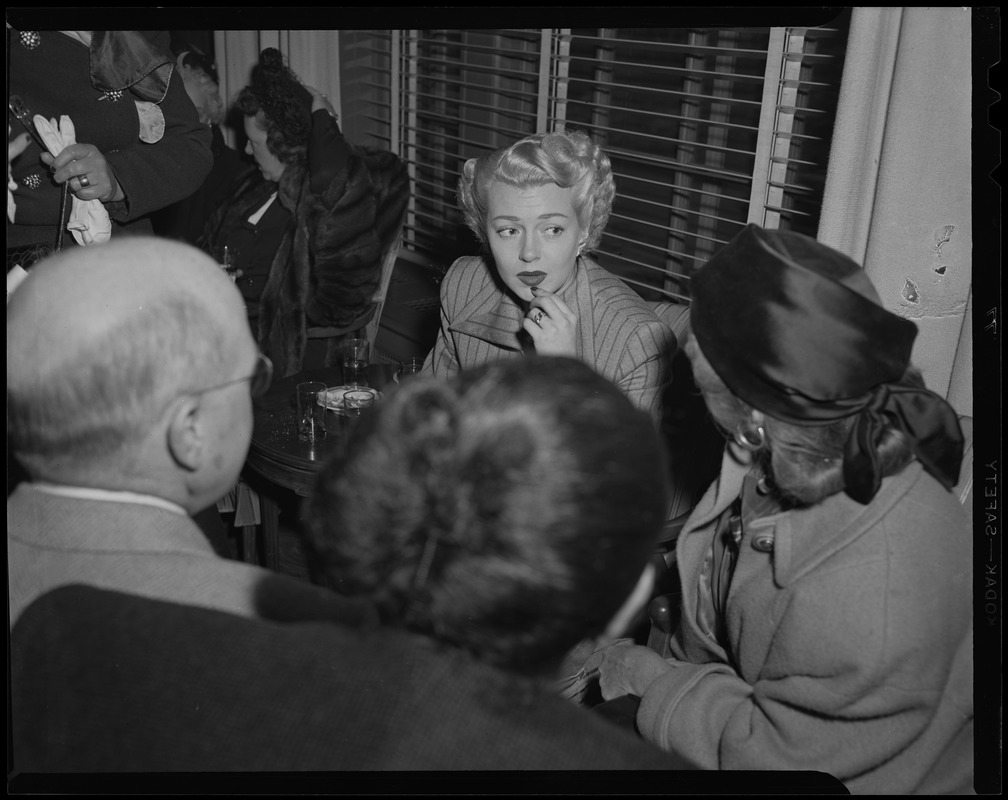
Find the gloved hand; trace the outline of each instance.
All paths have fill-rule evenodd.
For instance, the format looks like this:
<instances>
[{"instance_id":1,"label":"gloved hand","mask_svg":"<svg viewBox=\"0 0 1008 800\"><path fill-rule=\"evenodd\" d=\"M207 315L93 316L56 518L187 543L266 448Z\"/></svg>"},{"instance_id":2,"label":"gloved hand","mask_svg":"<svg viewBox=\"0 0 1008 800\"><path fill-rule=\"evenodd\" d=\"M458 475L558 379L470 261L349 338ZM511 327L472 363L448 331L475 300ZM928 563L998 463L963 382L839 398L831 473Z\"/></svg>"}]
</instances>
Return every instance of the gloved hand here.
<instances>
[{"instance_id":1,"label":"gloved hand","mask_svg":"<svg viewBox=\"0 0 1008 800\"><path fill-rule=\"evenodd\" d=\"M83 246L106 241L111 237L111 222L107 211L98 199L82 200L75 195L72 199L72 207L67 229L71 231L76 241ZM53 157L57 156L64 148L76 144L75 129L71 119L66 115L62 115L58 125L55 119L48 120L40 115L35 115L33 119L38 132Z\"/></svg>"}]
</instances>

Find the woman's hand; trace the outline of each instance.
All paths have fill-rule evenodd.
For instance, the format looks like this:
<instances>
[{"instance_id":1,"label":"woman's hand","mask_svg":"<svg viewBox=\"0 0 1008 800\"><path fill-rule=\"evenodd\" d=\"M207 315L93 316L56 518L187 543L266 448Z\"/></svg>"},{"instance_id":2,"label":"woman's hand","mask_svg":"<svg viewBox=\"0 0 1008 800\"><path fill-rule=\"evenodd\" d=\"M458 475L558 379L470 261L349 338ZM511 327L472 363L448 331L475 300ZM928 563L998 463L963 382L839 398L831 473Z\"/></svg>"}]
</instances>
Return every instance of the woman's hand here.
<instances>
[{"instance_id":1,"label":"woman's hand","mask_svg":"<svg viewBox=\"0 0 1008 800\"><path fill-rule=\"evenodd\" d=\"M537 354L546 355L577 357L577 334L578 318L565 303L553 293L534 287L531 290L534 296L528 314L522 324L533 340Z\"/></svg>"},{"instance_id":2,"label":"woman's hand","mask_svg":"<svg viewBox=\"0 0 1008 800\"><path fill-rule=\"evenodd\" d=\"M324 109L332 116L336 118L337 116L334 108L326 96L311 86L306 86L312 97L312 113L320 109Z\"/></svg>"},{"instance_id":3,"label":"woman's hand","mask_svg":"<svg viewBox=\"0 0 1008 800\"><path fill-rule=\"evenodd\" d=\"M599 685L604 700L609 700L626 695L641 697L655 680L673 668L671 664L649 648L637 645L629 645L618 642L604 650L599 668Z\"/></svg>"},{"instance_id":4,"label":"woman's hand","mask_svg":"<svg viewBox=\"0 0 1008 800\"><path fill-rule=\"evenodd\" d=\"M94 145L78 143L66 146L55 158L48 152L42 152L41 158L44 163L50 166L54 181L58 184L66 183L73 194L82 201L96 199L103 203L124 200L124 194L110 166L101 151Z\"/></svg>"}]
</instances>

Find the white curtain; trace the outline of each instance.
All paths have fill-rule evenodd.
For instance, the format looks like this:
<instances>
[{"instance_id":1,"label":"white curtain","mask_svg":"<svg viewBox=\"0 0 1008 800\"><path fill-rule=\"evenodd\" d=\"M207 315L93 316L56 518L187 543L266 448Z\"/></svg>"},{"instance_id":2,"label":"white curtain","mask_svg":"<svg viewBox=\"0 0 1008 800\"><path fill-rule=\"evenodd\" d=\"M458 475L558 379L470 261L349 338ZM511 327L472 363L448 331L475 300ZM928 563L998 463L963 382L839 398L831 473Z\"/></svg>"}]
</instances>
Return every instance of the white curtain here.
<instances>
[{"instance_id":1,"label":"white curtain","mask_svg":"<svg viewBox=\"0 0 1008 800\"><path fill-rule=\"evenodd\" d=\"M845 65L834 128L827 180L825 185L818 237L820 241L845 253L863 265L872 220L873 204L886 122L903 8L855 8L852 13Z\"/></svg>"},{"instance_id":2,"label":"white curtain","mask_svg":"<svg viewBox=\"0 0 1008 800\"><path fill-rule=\"evenodd\" d=\"M960 414L972 414L972 351L967 313L971 313L972 243L971 170L971 10L963 7L900 8L854 8L818 237L863 264L887 308L917 323L919 331L912 356L930 389L946 396Z\"/></svg>"}]
</instances>

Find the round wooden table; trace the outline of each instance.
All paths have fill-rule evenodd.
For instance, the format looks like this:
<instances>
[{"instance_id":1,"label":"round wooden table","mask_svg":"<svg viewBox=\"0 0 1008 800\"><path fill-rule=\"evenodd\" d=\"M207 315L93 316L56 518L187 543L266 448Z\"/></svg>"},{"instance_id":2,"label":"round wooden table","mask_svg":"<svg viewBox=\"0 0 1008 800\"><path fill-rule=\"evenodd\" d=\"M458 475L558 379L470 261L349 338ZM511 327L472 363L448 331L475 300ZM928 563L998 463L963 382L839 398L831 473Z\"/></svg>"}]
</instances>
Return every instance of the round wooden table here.
<instances>
[{"instance_id":1,"label":"round wooden table","mask_svg":"<svg viewBox=\"0 0 1008 800\"><path fill-rule=\"evenodd\" d=\"M346 418L333 412L326 411L326 438L314 443L301 441L298 436L296 405L296 385L305 381L319 381L330 387L343 386L341 366L302 372L274 382L266 394L254 401L254 429L246 464L246 479L260 496L262 550L265 566L276 571L279 565L280 504L286 491L304 498L310 492L316 474L327 459L341 455L345 450L349 424ZM368 385L380 391L393 382L396 365L372 364L368 368ZM256 526L244 526L243 531L243 549L245 553L256 552Z\"/></svg>"}]
</instances>

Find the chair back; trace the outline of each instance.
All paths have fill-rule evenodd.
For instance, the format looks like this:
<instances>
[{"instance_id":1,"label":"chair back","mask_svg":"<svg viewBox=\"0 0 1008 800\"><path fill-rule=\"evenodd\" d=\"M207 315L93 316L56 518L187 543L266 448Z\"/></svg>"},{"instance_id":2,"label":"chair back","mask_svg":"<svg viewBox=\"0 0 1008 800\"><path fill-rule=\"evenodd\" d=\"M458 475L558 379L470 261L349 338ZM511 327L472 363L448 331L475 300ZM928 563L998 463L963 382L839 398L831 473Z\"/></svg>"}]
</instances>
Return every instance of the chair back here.
<instances>
[{"instance_id":1,"label":"chair back","mask_svg":"<svg viewBox=\"0 0 1008 800\"><path fill-rule=\"evenodd\" d=\"M374 312L363 328L364 338L369 342L369 350L368 357L371 362L375 342L380 328L381 318L403 236L403 227L405 223L405 211L404 211L397 235L388 245L382 255L379 283L372 298Z\"/></svg>"},{"instance_id":2,"label":"chair back","mask_svg":"<svg viewBox=\"0 0 1008 800\"><path fill-rule=\"evenodd\" d=\"M670 366L671 380L663 395L662 433L668 450L672 495L668 515L669 519L677 518L689 512L716 477L719 468L724 441L710 417L703 399L693 381L692 370L683 348L689 329L690 305L665 300L648 303L654 312L675 334L678 345Z\"/></svg>"},{"instance_id":3,"label":"chair back","mask_svg":"<svg viewBox=\"0 0 1008 800\"><path fill-rule=\"evenodd\" d=\"M379 280L369 306L365 312L349 324L341 327L307 327L306 335L308 339L328 339L326 363L333 364L337 363L338 347L343 340L354 337L366 338L368 345L368 360L371 361L375 343L380 326L381 318L402 240L406 216L406 211L404 207L394 236L390 240L381 255Z\"/></svg>"}]
</instances>

